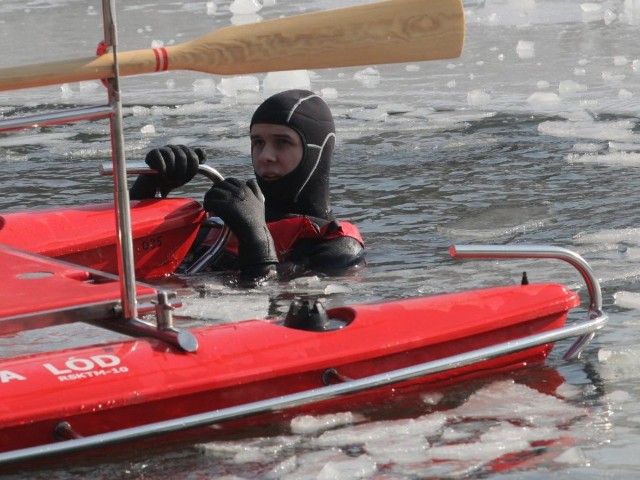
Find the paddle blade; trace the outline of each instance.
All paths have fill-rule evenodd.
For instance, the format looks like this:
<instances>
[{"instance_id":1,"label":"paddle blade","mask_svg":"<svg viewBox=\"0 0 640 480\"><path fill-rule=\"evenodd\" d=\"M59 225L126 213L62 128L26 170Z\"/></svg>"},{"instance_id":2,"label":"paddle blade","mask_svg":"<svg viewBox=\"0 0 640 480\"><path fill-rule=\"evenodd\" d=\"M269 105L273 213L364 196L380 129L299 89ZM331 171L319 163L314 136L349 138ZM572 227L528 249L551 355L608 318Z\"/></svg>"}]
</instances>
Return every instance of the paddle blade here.
<instances>
[{"instance_id":1,"label":"paddle blade","mask_svg":"<svg viewBox=\"0 0 640 480\"><path fill-rule=\"evenodd\" d=\"M169 48L168 69L185 69L217 74L232 75L261 72L410 62L454 58L460 56L463 47L465 30L462 0L388 0L381 2L295 16L218 30L188 43Z\"/></svg>"},{"instance_id":2,"label":"paddle blade","mask_svg":"<svg viewBox=\"0 0 640 480\"><path fill-rule=\"evenodd\" d=\"M264 72L410 62L454 58L461 54L464 41L464 14L461 0L387 0L380 2L265 21L253 24L223 28L182 44L164 48L119 52L118 56L120 75L127 76L170 70L190 70L213 74L230 75ZM113 76L113 55L106 54L101 56L0 69L0 91L35 87L105 78Z\"/></svg>"}]
</instances>

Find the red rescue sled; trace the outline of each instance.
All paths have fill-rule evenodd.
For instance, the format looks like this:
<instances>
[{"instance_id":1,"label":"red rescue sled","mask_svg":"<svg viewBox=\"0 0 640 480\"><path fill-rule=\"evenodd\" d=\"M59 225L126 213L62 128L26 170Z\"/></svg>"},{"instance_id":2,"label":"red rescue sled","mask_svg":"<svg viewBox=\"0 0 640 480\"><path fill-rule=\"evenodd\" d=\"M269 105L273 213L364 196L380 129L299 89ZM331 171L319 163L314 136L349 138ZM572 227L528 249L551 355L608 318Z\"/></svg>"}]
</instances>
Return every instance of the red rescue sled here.
<instances>
[{"instance_id":1,"label":"red rescue sled","mask_svg":"<svg viewBox=\"0 0 640 480\"><path fill-rule=\"evenodd\" d=\"M15 247L45 256L73 263L112 274L118 273L116 233L116 217L113 204L99 204L65 209L56 209L0 214L0 244ZM157 278L174 273L182 261L194 239L200 224L207 217L200 203L194 200L178 199L150 200L131 202L131 221L134 227L133 247L137 279Z\"/></svg>"},{"instance_id":2,"label":"red rescue sled","mask_svg":"<svg viewBox=\"0 0 640 480\"><path fill-rule=\"evenodd\" d=\"M559 284L529 284L477 290L396 301L340 307L324 312L321 305L299 306L284 317L197 328L190 332L178 331L164 313L171 308L154 287L138 284L136 292L141 304L157 311L158 326L121 316L117 277L9 247L0 247L0 261L11 266L0 274L5 287L0 312L0 334L75 321L84 321L141 338L0 361L0 453L0 465L122 444L156 436L201 435L205 427L234 420L254 418L292 409L296 412L324 408L335 399L366 393L384 395L389 389L423 384L427 388L513 370L544 361L556 341L573 336L579 337L567 355L577 355L607 319L600 311L599 288L586 262L568 250L546 247L463 247L451 250L456 256L553 257L568 261L581 270L592 298L587 321L565 324L569 311L581 305L578 295ZM325 321L319 329L314 322L320 315ZM37 294L37 306L26 300Z\"/></svg>"}]
</instances>

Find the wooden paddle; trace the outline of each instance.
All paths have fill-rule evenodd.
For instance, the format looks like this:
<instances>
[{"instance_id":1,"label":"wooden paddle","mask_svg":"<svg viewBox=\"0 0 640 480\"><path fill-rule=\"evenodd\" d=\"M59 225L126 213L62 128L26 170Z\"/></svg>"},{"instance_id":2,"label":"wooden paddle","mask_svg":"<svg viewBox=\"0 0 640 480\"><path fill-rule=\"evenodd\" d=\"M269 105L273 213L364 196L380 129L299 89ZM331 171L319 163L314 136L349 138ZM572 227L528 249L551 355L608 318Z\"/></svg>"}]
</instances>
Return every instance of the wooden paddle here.
<instances>
[{"instance_id":1,"label":"wooden paddle","mask_svg":"<svg viewBox=\"0 0 640 480\"><path fill-rule=\"evenodd\" d=\"M191 70L215 74L232 75L262 72L410 62L453 58L461 55L464 39L464 14L461 0L388 0L380 2L294 16L245 25L222 28L185 43L164 48L117 52L121 76L144 74L169 70ZM0 69L0 91L106 78L113 75L113 54Z\"/></svg>"}]
</instances>

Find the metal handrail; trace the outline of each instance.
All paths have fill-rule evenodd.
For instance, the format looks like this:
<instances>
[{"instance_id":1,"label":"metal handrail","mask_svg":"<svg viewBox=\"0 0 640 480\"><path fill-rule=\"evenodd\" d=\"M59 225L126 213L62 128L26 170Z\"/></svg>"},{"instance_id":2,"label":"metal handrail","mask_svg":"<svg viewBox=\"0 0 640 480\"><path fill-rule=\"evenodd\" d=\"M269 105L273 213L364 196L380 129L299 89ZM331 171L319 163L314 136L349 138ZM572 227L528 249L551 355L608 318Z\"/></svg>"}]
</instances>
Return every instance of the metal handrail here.
<instances>
[{"instance_id":1,"label":"metal handrail","mask_svg":"<svg viewBox=\"0 0 640 480\"><path fill-rule=\"evenodd\" d=\"M588 289L590 299L589 308L589 319L597 318L602 316L602 295L599 283L593 271L587 262L578 254L570 250L561 247L542 245L453 245L448 251L453 258L531 258L556 259L565 261L577 269L582 276ZM565 354L563 358L567 359L579 357L581 353L594 337L595 331L578 338Z\"/></svg>"},{"instance_id":2,"label":"metal handrail","mask_svg":"<svg viewBox=\"0 0 640 480\"><path fill-rule=\"evenodd\" d=\"M114 113L114 109L112 105L103 105L101 106L94 106L70 108L59 111L4 118L0 119L0 133L18 130L57 125L80 121L102 119L111 117Z\"/></svg>"}]
</instances>

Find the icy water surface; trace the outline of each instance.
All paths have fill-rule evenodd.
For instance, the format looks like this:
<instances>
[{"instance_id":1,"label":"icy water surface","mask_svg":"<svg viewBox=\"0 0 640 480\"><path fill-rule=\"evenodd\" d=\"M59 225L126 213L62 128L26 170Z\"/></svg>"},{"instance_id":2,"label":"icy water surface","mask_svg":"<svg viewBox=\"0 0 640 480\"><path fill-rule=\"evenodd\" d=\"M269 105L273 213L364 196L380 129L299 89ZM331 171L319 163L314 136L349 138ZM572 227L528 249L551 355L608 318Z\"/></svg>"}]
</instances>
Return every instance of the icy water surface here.
<instances>
[{"instance_id":1,"label":"icy water surface","mask_svg":"<svg viewBox=\"0 0 640 480\"><path fill-rule=\"evenodd\" d=\"M368 244L368 266L350 276L330 279L310 277L246 292L231 288L216 276L170 280L186 302L178 320L188 326L284 313L292 298L320 298L329 306L399 298L517 282L525 269L531 281L559 281L587 295L579 275L561 261L453 261L446 253L452 243L504 244L533 243L560 245L582 254L598 274L610 323L577 362L560 360L567 345L560 343L545 366L437 392L421 391L383 406L352 409L331 416L299 417L278 430L260 431L164 453L143 453L105 463L17 475L6 478L193 478L351 479L356 478L530 478L636 478L640 470L637 447L640 442L639 316L640 234L640 148L638 120L640 89L640 50L637 43L640 3L634 0L595 2L490 0L467 7L467 41L460 59L408 65L388 65L226 78L182 71L122 80L128 160L141 160L148 149L169 142L206 147L210 163L227 176L249 177L248 121L255 106L270 92L300 86L322 93L334 112L339 136L332 183L334 209L339 217L357 222ZM0 136L0 210L11 211L41 206L105 201L111 198L109 181L96 173L99 165L109 159L108 126L100 121ZM341 0L271 2L119 2L117 13L122 50L180 43L220 27L356 3ZM95 1L52 0L44 2L0 1L0 66L92 55L101 36L100 6ZM0 113L6 116L105 101L99 81L0 94ZM89 327L76 326L0 338L2 357L113 337ZM198 180L182 192L200 199L208 185Z\"/></svg>"}]
</instances>

